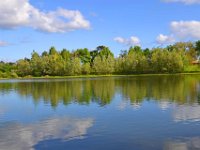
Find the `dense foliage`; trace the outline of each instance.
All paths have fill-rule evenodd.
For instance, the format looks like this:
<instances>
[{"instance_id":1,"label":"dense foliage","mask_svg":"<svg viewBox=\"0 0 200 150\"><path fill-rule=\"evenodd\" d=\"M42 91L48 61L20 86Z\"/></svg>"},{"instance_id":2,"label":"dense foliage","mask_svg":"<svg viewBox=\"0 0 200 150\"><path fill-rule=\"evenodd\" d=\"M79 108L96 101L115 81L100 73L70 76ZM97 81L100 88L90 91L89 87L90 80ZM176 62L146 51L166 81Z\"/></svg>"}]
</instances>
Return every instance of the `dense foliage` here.
<instances>
[{"instance_id":1,"label":"dense foliage","mask_svg":"<svg viewBox=\"0 0 200 150\"><path fill-rule=\"evenodd\" d=\"M180 42L173 45L168 46L164 48L160 47L149 49L143 49L138 46L132 47L128 50L123 50L119 56L115 58L114 55L108 47L104 46L99 46L94 51L90 51L86 48L82 49L78 49L71 52L65 49L57 51L55 47L51 47L48 52L44 51L41 55L34 51L33 51L30 59L26 58L18 60L16 63L10 63L0 62L0 77L3 78L8 77L13 78L17 77L34 76L38 77L41 76L68 76L77 75L100 74L128 74L151 73L168 73L187 72L191 72L200 71L199 65L195 65L191 62L198 60L200 53L200 40L194 43L190 42Z\"/></svg>"}]
</instances>

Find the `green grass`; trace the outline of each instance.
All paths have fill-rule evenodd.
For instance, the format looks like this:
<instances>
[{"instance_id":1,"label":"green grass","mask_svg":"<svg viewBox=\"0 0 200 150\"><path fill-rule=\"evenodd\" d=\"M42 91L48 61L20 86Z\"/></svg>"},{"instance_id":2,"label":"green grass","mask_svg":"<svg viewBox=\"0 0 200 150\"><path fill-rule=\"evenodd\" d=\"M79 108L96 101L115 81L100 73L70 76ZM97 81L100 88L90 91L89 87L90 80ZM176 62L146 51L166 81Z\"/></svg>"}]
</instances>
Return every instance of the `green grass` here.
<instances>
[{"instance_id":1,"label":"green grass","mask_svg":"<svg viewBox=\"0 0 200 150\"><path fill-rule=\"evenodd\" d=\"M0 79L0 80L11 79L60 79L77 78L90 78L107 77L126 77L143 76L156 76L173 75L190 75L199 74L200 76L200 67L198 66L189 66L185 68L183 73L150 73L134 74L126 74L128 75L120 74L116 74L100 75L83 75L67 76L47 76L35 77L31 76L19 77L10 76L6 77L4 75L3 79L1 76Z\"/></svg>"},{"instance_id":2,"label":"green grass","mask_svg":"<svg viewBox=\"0 0 200 150\"><path fill-rule=\"evenodd\" d=\"M200 66L196 65L192 65L194 66L188 66L184 68L184 72L188 73L189 72L200 72Z\"/></svg>"},{"instance_id":3,"label":"green grass","mask_svg":"<svg viewBox=\"0 0 200 150\"><path fill-rule=\"evenodd\" d=\"M79 78L91 78L106 77L130 77L145 76L163 76L178 75L200 75L200 72L188 72L186 73L175 73L171 74L167 73L161 74L140 74L124 75L86 75L70 76L48 76L34 77L30 76L26 77L10 78L0 78L1 80L4 79L2 80L9 79L64 79Z\"/></svg>"}]
</instances>

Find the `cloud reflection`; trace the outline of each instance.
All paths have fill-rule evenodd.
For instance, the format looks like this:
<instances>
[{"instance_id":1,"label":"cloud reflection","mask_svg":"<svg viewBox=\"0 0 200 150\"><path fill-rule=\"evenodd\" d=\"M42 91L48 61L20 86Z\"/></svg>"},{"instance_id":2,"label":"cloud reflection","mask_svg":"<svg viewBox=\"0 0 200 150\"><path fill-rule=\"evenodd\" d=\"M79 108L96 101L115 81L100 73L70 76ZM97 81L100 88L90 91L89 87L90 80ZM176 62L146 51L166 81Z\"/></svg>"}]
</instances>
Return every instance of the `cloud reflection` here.
<instances>
[{"instance_id":1,"label":"cloud reflection","mask_svg":"<svg viewBox=\"0 0 200 150\"><path fill-rule=\"evenodd\" d=\"M196 149L200 149L200 137L193 137L195 138L186 139L183 141L170 141L165 144L164 150L185 150Z\"/></svg>"},{"instance_id":2,"label":"cloud reflection","mask_svg":"<svg viewBox=\"0 0 200 150\"><path fill-rule=\"evenodd\" d=\"M176 107L174 109L173 115L174 121L200 121L200 106L196 104L192 105L184 105Z\"/></svg>"},{"instance_id":3,"label":"cloud reflection","mask_svg":"<svg viewBox=\"0 0 200 150\"><path fill-rule=\"evenodd\" d=\"M90 118L82 119L77 119L64 117L62 118L53 118L41 121L36 123L30 124L22 124L11 122L0 125L0 149L7 150L16 149L14 150L33 149L32 147L38 143L44 140L57 139L66 140L79 139L83 139L87 133L88 129L93 126L94 119Z\"/></svg>"},{"instance_id":4,"label":"cloud reflection","mask_svg":"<svg viewBox=\"0 0 200 150\"><path fill-rule=\"evenodd\" d=\"M158 103L160 109L163 110L168 110L166 109L170 108L170 104L172 104L168 101L170 100L163 100Z\"/></svg>"},{"instance_id":5,"label":"cloud reflection","mask_svg":"<svg viewBox=\"0 0 200 150\"><path fill-rule=\"evenodd\" d=\"M135 110L139 110L141 107L141 103L137 103L137 102L130 103L126 101L124 101L120 102L117 106L117 109L121 111L126 109L129 108L133 108Z\"/></svg>"}]
</instances>

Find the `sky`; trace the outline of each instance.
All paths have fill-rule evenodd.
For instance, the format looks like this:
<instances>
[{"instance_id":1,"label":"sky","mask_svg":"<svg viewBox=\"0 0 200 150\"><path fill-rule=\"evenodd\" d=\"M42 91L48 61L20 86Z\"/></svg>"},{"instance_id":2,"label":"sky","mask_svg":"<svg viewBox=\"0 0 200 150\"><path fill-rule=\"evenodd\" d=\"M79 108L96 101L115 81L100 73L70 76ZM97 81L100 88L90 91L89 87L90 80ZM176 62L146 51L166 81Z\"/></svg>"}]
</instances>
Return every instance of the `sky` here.
<instances>
[{"instance_id":1,"label":"sky","mask_svg":"<svg viewBox=\"0 0 200 150\"><path fill-rule=\"evenodd\" d=\"M141 46L142 48L163 46L166 45L181 41L195 41L200 39L200 0L83 0L1 0L0 5L0 60L7 61L14 61L26 57L30 58L33 50L34 50L41 54L44 50L48 51L51 46L55 46L59 51L65 48L71 51L80 48L87 48L90 50L94 50L97 46L102 45L108 46L117 57L121 50L127 49L131 46Z\"/></svg>"}]
</instances>

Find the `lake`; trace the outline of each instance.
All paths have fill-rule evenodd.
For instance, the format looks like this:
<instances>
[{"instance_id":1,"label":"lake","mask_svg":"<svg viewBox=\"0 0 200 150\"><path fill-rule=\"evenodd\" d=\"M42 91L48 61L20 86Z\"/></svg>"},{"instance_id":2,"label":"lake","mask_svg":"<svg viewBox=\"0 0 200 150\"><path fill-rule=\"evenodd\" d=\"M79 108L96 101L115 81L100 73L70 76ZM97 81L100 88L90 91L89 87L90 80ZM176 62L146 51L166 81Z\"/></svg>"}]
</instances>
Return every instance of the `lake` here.
<instances>
[{"instance_id":1,"label":"lake","mask_svg":"<svg viewBox=\"0 0 200 150\"><path fill-rule=\"evenodd\" d=\"M26 150L33 149L38 150L42 149L59 150L119 150L147 150L151 149L156 150L179 150L200 149L200 75L162 75L158 76L112 77L97 78L57 79L13 80L0 80L0 150Z\"/></svg>"}]
</instances>

